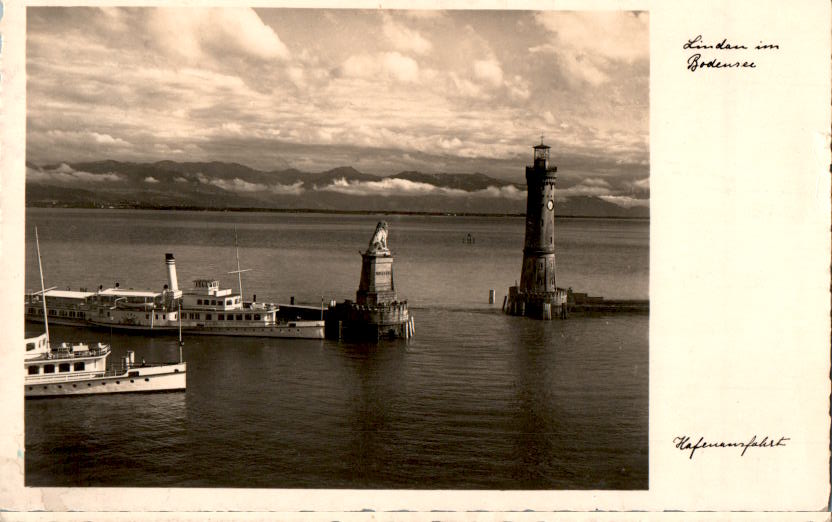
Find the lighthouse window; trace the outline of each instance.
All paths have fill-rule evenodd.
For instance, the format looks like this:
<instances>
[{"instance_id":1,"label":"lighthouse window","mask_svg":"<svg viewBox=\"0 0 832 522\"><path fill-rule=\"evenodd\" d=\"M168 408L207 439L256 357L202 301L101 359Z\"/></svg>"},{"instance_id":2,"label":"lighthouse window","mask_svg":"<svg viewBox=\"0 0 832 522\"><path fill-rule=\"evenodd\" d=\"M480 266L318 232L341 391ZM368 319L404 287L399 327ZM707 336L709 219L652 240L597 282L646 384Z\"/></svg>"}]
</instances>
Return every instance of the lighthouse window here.
<instances>
[{"instance_id":1,"label":"lighthouse window","mask_svg":"<svg viewBox=\"0 0 832 522\"><path fill-rule=\"evenodd\" d=\"M51 364L44 366L44 373L55 373L55 366Z\"/></svg>"},{"instance_id":2,"label":"lighthouse window","mask_svg":"<svg viewBox=\"0 0 832 522\"><path fill-rule=\"evenodd\" d=\"M69 372L70 370L70 364L68 363L61 363L59 366L59 372Z\"/></svg>"},{"instance_id":3,"label":"lighthouse window","mask_svg":"<svg viewBox=\"0 0 832 522\"><path fill-rule=\"evenodd\" d=\"M39 367L37 366L29 366L28 369L28 374L31 375L35 375L39 374Z\"/></svg>"},{"instance_id":4,"label":"lighthouse window","mask_svg":"<svg viewBox=\"0 0 832 522\"><path fill-rule=\"evenodd\" d=\"M84 371L85 369L85 363L83 362L76 362L74 365L74 371Z\"/></svg>"}]
</instances>

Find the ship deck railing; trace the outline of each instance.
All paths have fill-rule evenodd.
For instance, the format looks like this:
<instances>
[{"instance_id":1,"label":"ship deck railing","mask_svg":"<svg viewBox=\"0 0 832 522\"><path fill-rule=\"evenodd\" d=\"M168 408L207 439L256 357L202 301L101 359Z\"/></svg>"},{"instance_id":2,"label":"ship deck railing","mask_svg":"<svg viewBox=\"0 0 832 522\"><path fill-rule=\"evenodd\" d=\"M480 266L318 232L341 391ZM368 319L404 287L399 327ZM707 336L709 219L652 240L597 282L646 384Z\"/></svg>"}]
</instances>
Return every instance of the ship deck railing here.
<instances>
[{"instance_id":1,"label":"ship deck railing","mask_svg":"<svg viewBox=\"0 0 832 522\"><path fill-rule=\"evenodd\" d=\"M92 357L97 357L109 354L110 352L110 346L102 346L80 351L74 351L70 348L52 348L51 351L44 353L45 357L31 360L46 360L69 359Z\"/></svg>"}]
</instances>

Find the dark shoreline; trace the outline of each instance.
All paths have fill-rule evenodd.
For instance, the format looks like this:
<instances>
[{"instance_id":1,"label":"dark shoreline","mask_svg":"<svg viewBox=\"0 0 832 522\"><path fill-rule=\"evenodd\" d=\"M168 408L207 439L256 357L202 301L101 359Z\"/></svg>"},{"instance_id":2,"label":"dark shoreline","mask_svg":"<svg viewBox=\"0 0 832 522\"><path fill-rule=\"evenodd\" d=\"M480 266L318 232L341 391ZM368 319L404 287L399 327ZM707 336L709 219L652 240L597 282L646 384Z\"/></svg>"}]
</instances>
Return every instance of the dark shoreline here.
<instances>
[{"instance_id":1,"label":"dark shoreline","mask_svg":"<svg viewBox=\"0 0 832 522\"><path fill-rule=\"evenodd\" d=\"M358 210L314 209L305 208L295 209L250 207L228 208L189 206L160 206L146 205L132 206L128 205L107 207L93 207L85 205L37 205L27 204L24 208L49 208L103 210L155 210L178 211L219 212L285 213L310 214L355 215L394 215L417 216L474 217L525 217L525 213L499 213L416 211L392 210ZM570 215L555 214L558 218L581 219L603 219L649 221L650 217L600 216Z\"/></svg>"}]
</instances>

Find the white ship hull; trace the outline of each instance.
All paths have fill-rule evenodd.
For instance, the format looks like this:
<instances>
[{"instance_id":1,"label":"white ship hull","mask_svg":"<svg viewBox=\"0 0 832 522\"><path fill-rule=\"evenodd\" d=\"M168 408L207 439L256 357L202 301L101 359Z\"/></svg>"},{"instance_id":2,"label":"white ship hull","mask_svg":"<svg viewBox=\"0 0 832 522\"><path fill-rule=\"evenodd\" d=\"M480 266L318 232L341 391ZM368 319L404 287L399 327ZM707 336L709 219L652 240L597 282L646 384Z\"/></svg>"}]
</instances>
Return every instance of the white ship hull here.
<instances>
[{"instance_id":1,"label":"white ship hull","mask_svg":"<svg viewBox=\"0 0 832 522\"><path fill-rule=\"evenodd\" d=\"M324 339L325 322L321 321L299 321L288 325L268 326L214 326L194 327L183 329L183 333L202 335L211 335L257 337L284 338L313 339Z\"/></svg>"},{"instance_id":2,"label":"white ship hull","mask_svg":"<svg viewBox=\"0 0 832 522\"><path fill-rule=\"evenodd\" d=\"M294 321L284 324L271 325L253 324L244 324L238 325L226 323L216 324L188 324L184 321L181 328L183 334L236 336L255 337L315 339L324 339L325 321ZM98 327L112 328L114 330L166 333L173 333L178 331L179 325L166 323L146 324L133 324L111 323L95 321L90 321L89 324Z\"/></svg>"},{"instance_id":3,"label":"white ship hull","mask_svg":"<svg viewBox=\"0 0 832 522\"><path fill-rule=\"evenodd\" d=\"M121 393L156 392L178 391L186 389L186 363L179 363L148 367L136 366L119 375L91 376L42 377L33 379L27 378L24 386L25 398L66 396Z\"/></svg>"}]
</instances>

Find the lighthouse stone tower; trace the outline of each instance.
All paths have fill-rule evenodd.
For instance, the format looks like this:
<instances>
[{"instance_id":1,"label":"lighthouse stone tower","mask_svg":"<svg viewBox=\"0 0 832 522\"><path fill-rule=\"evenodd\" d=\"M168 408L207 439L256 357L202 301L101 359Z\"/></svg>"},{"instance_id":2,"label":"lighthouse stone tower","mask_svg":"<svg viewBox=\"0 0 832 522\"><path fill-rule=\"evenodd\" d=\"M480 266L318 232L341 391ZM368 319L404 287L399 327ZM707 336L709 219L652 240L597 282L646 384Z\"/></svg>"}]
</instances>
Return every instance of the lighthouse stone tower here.
<instances>
[{"instance_id":1,"label":"lighthouse stone tower","mask_svg":"<svg viewBox=\"0 0 832 522\"><path fill-rule=\"evenodd\" d=\"M548 165L550 147L542 143L533 147L534 151L534 165L526 167L527 195L525 238L520 284L509 289L506 311L513 315L522 315L539 319L551 319L556 316L566 317L566 292L556 287L556 268L554 234L554 210L555 188L557 167Z\"/></svg>"}]
</instances>

